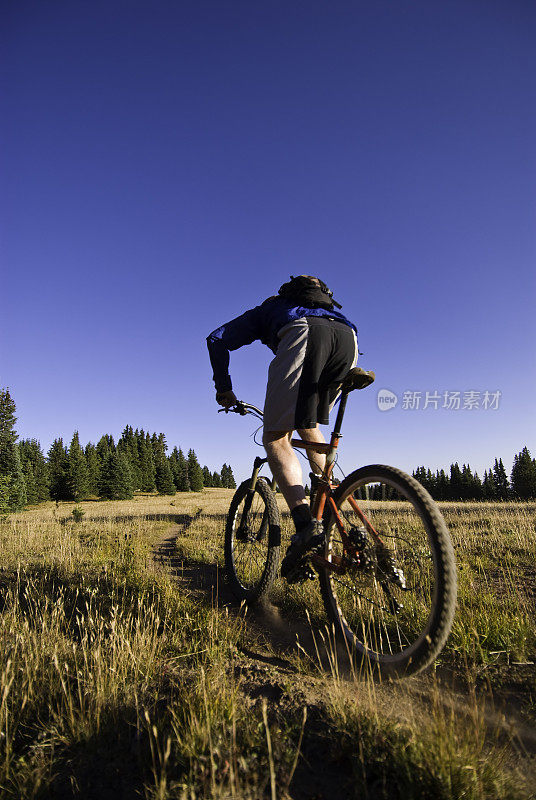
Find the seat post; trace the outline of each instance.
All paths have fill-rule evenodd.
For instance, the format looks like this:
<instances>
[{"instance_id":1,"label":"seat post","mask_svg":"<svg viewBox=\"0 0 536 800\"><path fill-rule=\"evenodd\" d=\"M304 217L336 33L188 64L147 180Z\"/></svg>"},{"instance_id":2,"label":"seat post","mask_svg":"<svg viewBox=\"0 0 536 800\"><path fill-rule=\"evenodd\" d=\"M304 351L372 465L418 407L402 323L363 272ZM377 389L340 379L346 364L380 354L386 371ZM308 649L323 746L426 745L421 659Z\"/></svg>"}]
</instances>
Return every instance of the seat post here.
<instances>
[{"instance_id":1,"label":"seat post","mask_svg":"<svg viewBox=\"0 0 536 800\"><path fill-rule=\"evenodd\" d=\"M341 433L342 423L345 411L347 401L349 392L344 392L341 396L338 409L335 425L332 436L339 438L341 437Z\"/></svg>"},{"instance_id":2,"label":"seat post","mask_svg":"<svg viewBox=\"0 0 536 800\"><path fill-rule=\"evenodd\" d=\"M329 481L331 476L335 460L336 453L341 436L341 429L348 396L348 391L341 393L338 411L334 428L332 432L328 451L326 455L326 462L323 477ZM320 514L319 520L323 511L325 500L325 496L321 496L318 510Z\"/></svg>"}]
</instances>

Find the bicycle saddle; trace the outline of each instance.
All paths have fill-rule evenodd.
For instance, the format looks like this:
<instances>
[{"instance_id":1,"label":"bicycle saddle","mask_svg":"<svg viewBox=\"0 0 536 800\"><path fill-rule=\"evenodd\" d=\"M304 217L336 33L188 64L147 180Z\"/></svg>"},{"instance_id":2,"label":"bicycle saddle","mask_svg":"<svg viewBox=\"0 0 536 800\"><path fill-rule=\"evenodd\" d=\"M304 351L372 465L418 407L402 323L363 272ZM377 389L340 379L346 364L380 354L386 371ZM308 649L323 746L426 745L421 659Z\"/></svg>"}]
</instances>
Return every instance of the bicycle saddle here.
<instances>
[{"instance_id":1,"label":"bicycle saddle","mask_svg":"<svg viewBox=\"0 0 536 800\"><path fill-rule=\"evenodd\" d=\"M354 367L349 372L343 381L341 388L341 393L348 393L356 389L361 389L365 388L374 382L375 378L375 373L372 371L366 371L358 367Z\"/></svg>"}]
</instances>

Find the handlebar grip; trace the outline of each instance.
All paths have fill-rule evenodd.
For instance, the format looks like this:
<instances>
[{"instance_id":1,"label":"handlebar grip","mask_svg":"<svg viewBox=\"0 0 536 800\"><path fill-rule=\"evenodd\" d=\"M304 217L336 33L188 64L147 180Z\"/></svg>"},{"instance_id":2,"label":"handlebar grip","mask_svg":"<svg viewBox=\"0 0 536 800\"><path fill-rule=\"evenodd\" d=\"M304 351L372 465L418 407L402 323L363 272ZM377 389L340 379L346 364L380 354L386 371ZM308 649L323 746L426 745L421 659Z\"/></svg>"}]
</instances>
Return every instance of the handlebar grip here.
<instances>
[{"instance_id":1,"label":"handlebar grip","mask_svg":"<svg viewBox=\"0 0 536 800\"><path fill-rule=\"evenodd\" d=\"M247 415L247 411L242 402L238 401L234 406L225 407L218 409L218 413L224 412L227 413L231 412L234 413L238 413L241 415Z\"/></svg>"},{"instance_id":2,"label":"handlebar grip","mask_svg":"<svg viewBox=\"0 0 536 800\"><path fill-rule=\"evenodd\" d=\"M263 417L263 412L259 409L243 401L238 400L235 405L231 407L218 409L218 413L223 411L227 413L231 412L240 414L241 416L245 416L251 414L256 417L262 421Z\"/></svg>"}]
</instances>

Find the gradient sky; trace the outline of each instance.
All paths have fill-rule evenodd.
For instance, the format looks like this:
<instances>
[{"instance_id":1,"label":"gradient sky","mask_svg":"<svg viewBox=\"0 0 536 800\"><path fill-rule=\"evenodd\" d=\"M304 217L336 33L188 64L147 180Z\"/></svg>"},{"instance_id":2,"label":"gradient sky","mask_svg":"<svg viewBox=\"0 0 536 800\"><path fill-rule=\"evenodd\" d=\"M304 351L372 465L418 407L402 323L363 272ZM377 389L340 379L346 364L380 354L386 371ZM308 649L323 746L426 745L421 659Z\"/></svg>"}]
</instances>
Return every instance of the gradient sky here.
<instances>
[{"instance_id":1,"label":"gradient sky","mask_svg":"<svg viewBox=\"0 0 536 800\"><path fill-rule=\"evenodd\" d=\"M509 471L514 453L527 444L536 456L535 396L536 6L532 0L390 0L317 1L249 0L56 0L52 3L3 0L1 42L1 213L0 386L8 386L17 404L19 436L39 438L45 450L57 435L69 441L75 428L84 443L108 432L118 436L126 423L166 433L169 444L195 448L200 460L215 470L226 460L242 478L255 452L249 420L217 414L204 338L211 330L274 293L290 274L317 274L328 283L359 331L362 366L377 371L376 386L351 397L340 459L344 469L379 460L410 470L422 463L434 469L467 460L480 472L501 455ZM402 409L403 391L501 391L499 410ZM258 343L231 355L231 372L238 397L261 406L270 351ZM396 391L401 402L389 413L377 410L377 389Z\"/></svg>"}]
</instances>

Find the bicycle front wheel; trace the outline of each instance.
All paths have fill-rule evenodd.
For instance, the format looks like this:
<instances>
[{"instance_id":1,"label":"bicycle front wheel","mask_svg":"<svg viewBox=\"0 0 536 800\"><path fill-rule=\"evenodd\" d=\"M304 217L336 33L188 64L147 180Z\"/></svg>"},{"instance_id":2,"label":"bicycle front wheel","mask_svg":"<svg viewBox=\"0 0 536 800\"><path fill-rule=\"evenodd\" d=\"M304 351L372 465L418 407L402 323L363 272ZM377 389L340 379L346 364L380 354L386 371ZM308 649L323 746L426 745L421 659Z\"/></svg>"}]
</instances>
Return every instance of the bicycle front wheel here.
<instances>
[{"instance_id":1,"label":"bicycle front wheel","mask_svg":"<svg viewBox=\"0 0 536 800\"><path fill-rule=\"evenodd\" d=\"M327 613L346 642L350 651L364 665L384 677L400 677L422 671L434 661L444 646L452 624L456 600L456 571L454 554L449 534L438 506L424 488L413 478L398 469L383 465L371 465L354 471L338 486L332 497L338 511L326 510L326 558L334 567L320 570L320 585ZM355 548L353 555L344 548L337 523L337 515ZM356 509L356 504L374 530L367 526Z\"/></svg>"},{"instance_id":2,"label":"bicycle front wheel","mask_svg":"<svg viewBox=\"0 0 536 800\"><path fill-rule=\"evenodd\" d=\"M279 511L274 493L264 478L257 478L255 490L251 495L249 479L242 483L233 496L227 518L225 538L225 564L228 583L237 598L251 604L263 600L268 594L277 574L279 562L281 531Z\"/></svg>"}]
</instances>

